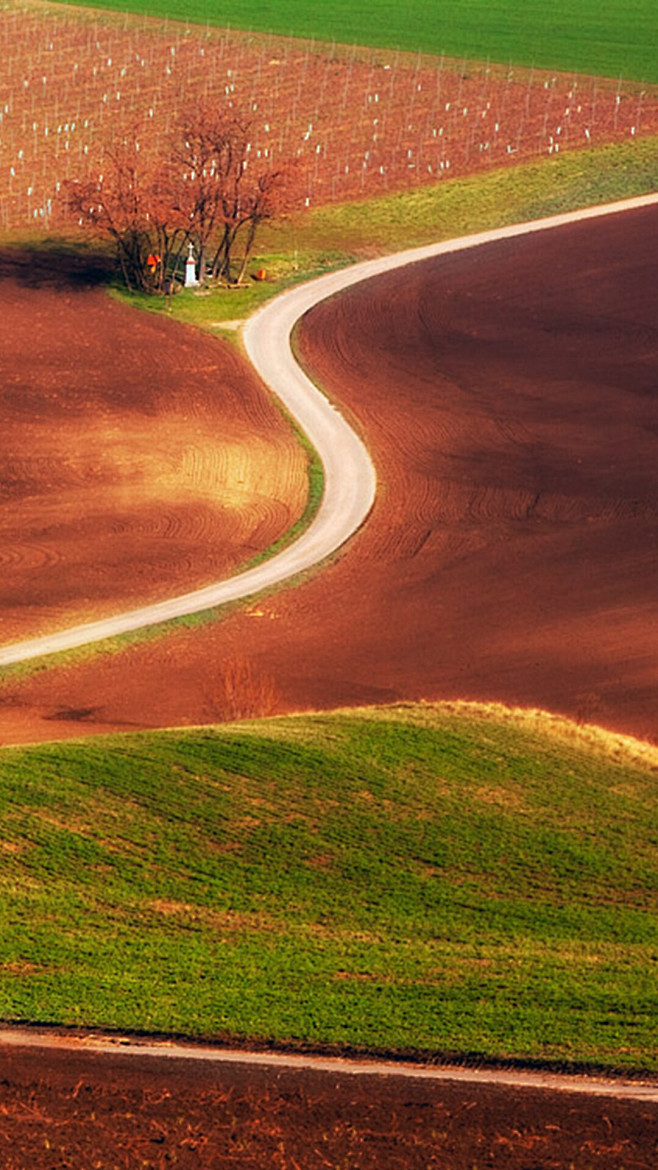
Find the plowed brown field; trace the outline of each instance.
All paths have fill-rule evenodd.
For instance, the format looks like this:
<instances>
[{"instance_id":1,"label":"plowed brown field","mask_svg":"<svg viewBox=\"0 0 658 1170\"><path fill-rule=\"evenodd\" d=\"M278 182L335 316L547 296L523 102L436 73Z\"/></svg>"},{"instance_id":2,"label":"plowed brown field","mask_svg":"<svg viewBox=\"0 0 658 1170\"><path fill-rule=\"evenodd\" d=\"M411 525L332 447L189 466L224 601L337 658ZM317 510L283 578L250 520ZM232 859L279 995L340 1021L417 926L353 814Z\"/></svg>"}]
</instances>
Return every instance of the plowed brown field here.
<instances>
[{"instance_id":1,"label":"plowed brown field","mask_svg":"<svg viewBox=\"0 0 658 1170\"><path fill-rule=\"evenodd\" d=\"M647 738L658 734L658 605L657 594L658 429L656 268L658 260L657 211L653 208L455 254L364 284L314 310L300 330L300 351L321 382L354 418L375 455L382 486L374 515L336 561L296 588L285 590L201 631L182 631L113 656L50 670L4 689L0 736L5 742L51 738L113 728L197 722L257 711L263 694L282 711L407 698L472 698L538 705ZM237 665L230 688L222 671L227 660ZM124 317L121 327L141 329L141 318ZM92 339L80 333L81 354Z\"/></svg>"},{"instance_id":2,"label":"plowed brown field","mask_svg":"<svg viewBox=\"0 0 658 1170\"><path fill-rule=\"evenodd\" d=\"M196 331L171 327L164 317L134 312L84 284L82 272L58 275L9 253L0 254L1 374L0 413L0 640L5 642L87 620L217 580L282 535L304 509L306 490L305 457L283 418L237 351Z\"/></svg>"}]
</instances>

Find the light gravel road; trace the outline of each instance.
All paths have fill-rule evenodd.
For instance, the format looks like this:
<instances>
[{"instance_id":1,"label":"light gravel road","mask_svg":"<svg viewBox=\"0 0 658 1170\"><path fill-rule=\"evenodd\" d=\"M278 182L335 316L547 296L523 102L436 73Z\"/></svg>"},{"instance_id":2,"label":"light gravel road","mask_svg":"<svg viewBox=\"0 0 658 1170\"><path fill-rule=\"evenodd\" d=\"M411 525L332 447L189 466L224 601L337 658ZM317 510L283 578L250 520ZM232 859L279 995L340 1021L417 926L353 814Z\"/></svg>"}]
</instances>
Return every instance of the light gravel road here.
<instances>
[{"instance_id":1,"label":"light gravel road","mask_svg":"<svg viewBox=\"0 0 658 1170\"><path fill-rule=\"evenodd\" d=\"M0 1053L3 1047L36 1048L46 1052L50 1050L96 1053L100 1058L109 1054L126 1055L136 1060L148 1061L154 1058L184 1059L192 1062L264 1066L276 1071L305 1069L345 1076L369 1076L498 1085L520 1088L549 1090L658 1103L658 1085L656 1081L561 1074L515 1068L472 1068L456 1065L439 1065L369 1059L365 1057L356 1059L304 1054L251 1051L165 1041L135 1040L126 1036L91 1033L79 1036L63 1033L43 1032L28 1028L0 1028Z\"/></svg>"},{"instance_id":2,"label":"light gravel road","mask_svg":"<svg viewBox=\"0 0 658 1170\"><path fill-rule=\"evenodd\" d=\"M274 299L247 321L242 334L249 358L265 383L281 400L316 449L324 468L324 495L314 521L292 545L257 566L215 584L156 603L50 634L0 647L0 666L32 659L95 642L249 597L293 578L324 560L343 545L364 523L375 501L376 473L366 447L338 411L304 374L291 352L291 335L296 322L317 303L357 283L409 264L480 245L588 219L642 207L658 202L656 194L469 236L411 250L354 265L299 286Z\"/></svg>"}]
</instances>

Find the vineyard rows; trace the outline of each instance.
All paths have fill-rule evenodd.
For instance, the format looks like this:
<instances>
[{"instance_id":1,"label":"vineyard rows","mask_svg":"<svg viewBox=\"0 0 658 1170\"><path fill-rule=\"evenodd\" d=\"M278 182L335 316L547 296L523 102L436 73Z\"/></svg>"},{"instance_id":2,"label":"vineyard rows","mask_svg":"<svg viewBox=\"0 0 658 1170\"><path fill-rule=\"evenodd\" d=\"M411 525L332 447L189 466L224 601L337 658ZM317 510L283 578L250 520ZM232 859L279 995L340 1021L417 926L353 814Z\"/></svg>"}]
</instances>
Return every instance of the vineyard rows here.
<instances>
[{"instance_id":1,"label":"vineyard rows","mask_svg":"<svg viewBox=\"0 0 658 1170\"><path fill-rule=\"evenodd\" d=\"M183 25L149 19L55 9L46 4L9 3L0 9L0 228L10 230L51 224L61 183L103 166L103 154L116 139L133 138L143 152L157 152L184 110L206 101L228 103L248 119L253 155L273 162L299 157L304 163L306 205L368 196L576 148L658 132L658 90L598 79L450 61Z\"/></svg>"}]
</instances>

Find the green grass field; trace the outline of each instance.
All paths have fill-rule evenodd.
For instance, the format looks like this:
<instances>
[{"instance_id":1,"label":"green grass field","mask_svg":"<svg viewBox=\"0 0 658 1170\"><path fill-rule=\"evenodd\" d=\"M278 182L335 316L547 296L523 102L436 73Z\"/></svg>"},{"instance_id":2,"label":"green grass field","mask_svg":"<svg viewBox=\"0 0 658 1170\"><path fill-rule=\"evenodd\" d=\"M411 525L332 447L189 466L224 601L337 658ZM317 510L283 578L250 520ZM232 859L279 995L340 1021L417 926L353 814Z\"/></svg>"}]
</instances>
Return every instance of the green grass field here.
<instances>
[{"instance_id":1,"label":"green grass field","mask_svg":"<svg viewBox=\"0 0 658 1170\"><path fill-rule=\"evenodd\" d=\"M0 1015L6 1019L360 1046L378 1050L452 1052L631 1068L657 1068L658 851L655 748L635 755L617 740L543 717L461 705L407 706L19 749L0 752L1 841Z\"/></svg>"},{"instance_id":2,"label":"green grass field","mask_svg":"<svg viewBox=\"0 0 658 1170\"><path fill-rule=\"evenodd\" d=\"M361 6L350 0L326 0L314 4L304 0L212 0L96 0L96 6L244 29L332 41L441 54L454 57L519 63L533 66L658 82L658 8L653 0L554 0L550 4L542 0L416 0L401 6L396 0L370 0Z\"/></svg>"}]
</instances>

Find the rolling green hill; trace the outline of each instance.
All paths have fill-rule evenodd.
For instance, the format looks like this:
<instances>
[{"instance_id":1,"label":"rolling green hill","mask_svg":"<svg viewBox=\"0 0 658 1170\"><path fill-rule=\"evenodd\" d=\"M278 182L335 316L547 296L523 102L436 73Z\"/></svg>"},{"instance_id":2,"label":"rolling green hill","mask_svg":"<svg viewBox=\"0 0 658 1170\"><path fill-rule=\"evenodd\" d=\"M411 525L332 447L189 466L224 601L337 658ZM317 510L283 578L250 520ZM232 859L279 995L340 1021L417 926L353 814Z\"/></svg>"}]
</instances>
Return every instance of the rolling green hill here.
<instances>
[{"instance_id":1,"label":"rolling green hill","mask_svg":"<svg viewBox=\"0 0 658 1170\"><path fill-rule=\"evenodd\" d=\"M358 1046L375 1050L451 1052L656 1069L658 903L657 751L543 716L460 704L410 705L1 751L0 755L0 907L0 1014L6 1019Z\"/></svg>"},{"instance_id":2,"label":"rolling green hill","mask_svg":"<svg viewBox=\"0 0 658 1170\"><path fill-rule=\"evenodd\" d=\"M554 0L549 4L542 0L414 0L401 6L396 0L372 0L359 6L351 0L325 0L320 4L302 0L112 0L107 3L96 0L98 6L171 18L344 43L352 43L479 59L658 82L658 5L652 0Z\"/></svg>"}]
</instances>

